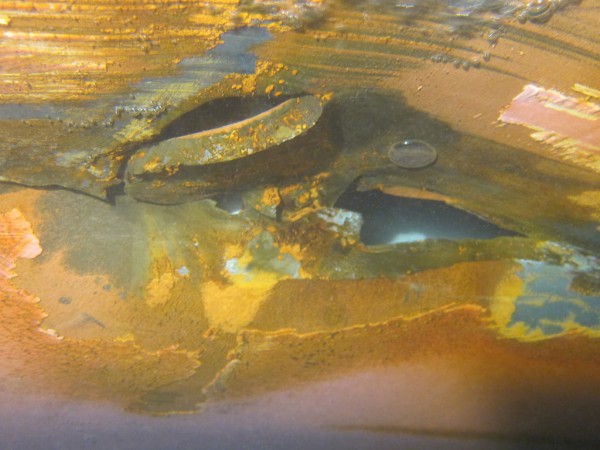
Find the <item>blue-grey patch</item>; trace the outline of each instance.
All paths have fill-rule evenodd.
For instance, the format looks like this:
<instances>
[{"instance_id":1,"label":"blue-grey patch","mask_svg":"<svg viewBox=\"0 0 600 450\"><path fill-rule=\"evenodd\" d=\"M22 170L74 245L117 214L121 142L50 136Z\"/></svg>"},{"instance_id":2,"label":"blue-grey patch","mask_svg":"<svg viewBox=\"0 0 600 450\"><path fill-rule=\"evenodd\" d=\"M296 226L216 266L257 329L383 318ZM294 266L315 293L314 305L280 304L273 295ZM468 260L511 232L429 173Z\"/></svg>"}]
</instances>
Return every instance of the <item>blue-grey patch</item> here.
<instances>
[{"instance_id":1,"label":"blue-grey patch","mask_svg":"<svg viewBox=\"0 0 600 450\"><path fill-rule=\"evenodd\" d=\"M279 248L275 246L274 239L272 235L268 232L263 232L252 240L248 245L248 249L252 257L251 262L245 267L240 265L238 258L232 258L226 261L225 268L231 275L246 275L247 281L251 280L254 272L265 272L278 275L285 278L289 277L299 279L300 277L301 265L299 261L295 259L293 255L286 253L280 253Z\"/></svg>"},{"instance_id":2,"label":"blue-grey patch","mask_svg":"<svg viewBox=\"0 0 600 450\"><path fill-rule=\"evenodd\" d=\"M189 275L189 269L185 266L181 266L177 271L180 276L185 276Z\"/></svg>"},{"instance_id":3,"label":"blue-grey patch","mask_svg":"<svg viewBox=\"0 0 600 450\"><path fill-rule=\"evenodd\" d=\"M272 39L272 35L267 29L259 27L248 27L237 30L230 31L221 35L222 44L207 52L205 56L189 58L182 61L179 66L186 70L193 70L199 67L210 67L214 70L218 70L229 73L233 72L245 74L249 74L254 73L256 65L256 56L248 52L251 47L255 45L266 41Z\"/></svg>"},{"instance_id":4,"label":"blue-grey patch","mask_svg":"<svg viewBox=\"0 0 600 450\"><path fill-rule=\"evenodd\" d=\"M401 233L398 233L387 243L392 244L402 243L417 242L427 240L427 236L425 234L418 232L405 232Z\"/></svg>"},{"instance_id":5,"label":"blue-grey patch","mask_svg":"<svg viewBox=\"0 0 600 450\"><path fill-rule=\"evenodd\" d=\"M71 303L72 301L72 299L71 298L66 296L61 296L58 301L62 304L67 305Z\"/></svg>"},{"instance_id":6,"label":"blue-grey patch","mask_svg":"<svg viewBox=\"0 0 600 450\"><path fill-rule=\"evenodd\" d=\"M554 335L559 334L564 331L562 327L558 325L548 324L545 324L541 325L541 331L546 335Z\"/></svg>"},{"instance_id":7,"label":"blue-grey patch","mask_svg":"<svg viewBox=\"0 0 600 450\"><path fill-rule=\"evenodd\" d=\"M515 309L508 327L521 323L531 332L537 329L547 336L555 335L567 331L569 325L576 324L594 331L600 331L600 298L581 294L571 291L569 287L574 276L574 264L554 265L537 261L521 260L522 270L519 275L525 282L524 293L515 300ZM582 258L575 258L579 263Z\"/></svg>"},{"instance_id":8,"label":"blue-grey patch","mask_svg":"<svg viewBox=\"0 0 600 450\"><path fill-rule=\"evenodd\" d=\"M281 254L279 248L275 246L274 239L271 233L267 232L263 232L251 241L249 245L250 252L253 258L247 269L251 270L255 269L267 272L276 273L280 275L287 276L294 278L300 278L300 274L301 264L291 255L286 253Z\"/></svg>"},{"instance_id":9,"label":"blue-grey patch","mask_svg":"<svg viewBox=\"0 0 600 450\"><path fill-rule=\"evenodd\" d=\"M6 104L0 104L0 120L23 120L27 119L42 120L47 120L50 118L56 120L66 118L65 110L72 105L64 104L22 104L8 103Z\"/></svg>"},{"instance_id":10,"label":"blue-grey patch","mask_svg":"<svg viewBox=\"0 0 600 450\"><path fill-rule=\"evenodd\" d=\"M227 260L225 264L225 269L232 275L239 275L245 273L245 270L241 267L240 267L238 258L232 258L228 260Z\"/></svg>"},{"instance_id":11,"label":"blue-grey patch","mask_svg":"<svg viewBox=\"0 0 600 450\"><path fill-rule=\"evenodd\" d=\"M89 153L85 150L74 150L67 152L61 152L56 155L55 159L56 165L64 167L75 166L81 165L89 160Z\"/></svg>"},{"instance_id":12,"label":"blue-grey patch","mask_svg":"<svg viewBox=\"0 0 600 450\"><path fill-rule=\"evenodd\" d=\"M248 27L238 30L229 31L221 36L223 43L201 56L184 59L178 65L179 73L170 77L151 78L134 85L132 90L140 101L132 103L141 108L155 107L159 105L167 105L172 106L188 97L189 93L195 92L208 87L220 81L226 76L232 73L249 74L254 73L256 66L256 55L247 52L253 46L273 38L267 29L256 27ZM148 93L152 98L152 103L148 103Z\"/></svg>"},{"instance_id":13,"label":"blue-grey patch","mask_svg":"<svg viewBox=\"0 0 600 450\"><path fill-rule=\"evenodd\" d=\"M319 218L330 224L329 228L345 236L349 236L359 238L360 233L363 223L363 218L361 213L353 211L337 208L322 208L316 213Z\"/></svg>"}]
</instances>

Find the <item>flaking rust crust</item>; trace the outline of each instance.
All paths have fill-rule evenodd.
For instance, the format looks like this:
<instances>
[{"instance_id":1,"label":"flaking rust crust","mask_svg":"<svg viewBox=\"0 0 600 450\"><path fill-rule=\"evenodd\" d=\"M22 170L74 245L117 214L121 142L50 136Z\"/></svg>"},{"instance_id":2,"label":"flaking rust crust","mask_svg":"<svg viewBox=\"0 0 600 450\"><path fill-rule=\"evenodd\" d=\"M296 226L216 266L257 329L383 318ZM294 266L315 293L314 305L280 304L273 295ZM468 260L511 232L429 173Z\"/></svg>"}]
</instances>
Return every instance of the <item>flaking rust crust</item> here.
<instances>
[{"instance_id":1,"label":"flaking rust crust","mask_svg":"<svg viewBox=\"0 0 600 450\"><path fill-rule=\"evenodd\" d=\"M569 368L577 361L578 370L574 376L584 383L579 395L583 396L592 383L600 379L595 341L586 337L574 335L533 344L520 344L514 341L498 339L483 308L475 305L441 307L410 319L396 318L381 322L354 326L336 331L317 331L310 333L297 333L287 330L272 332L249 330L239 335L237 346L229 355L233 362L220 376L214 383L214 394L218 396L247 396L263 390L280 388L289 384L298 385L326 377L331 378L333 374L358 372L362 369L389 366L399 367L424 360L452 361L466 371L471 363L480 366L472 375L473 379L483 378L502 365L506 365L502 370L505 375L518 367L520 373L527 373L529 369L536 371L523 381L533 389L536 380L543 384L550 382L557 388L559 381L570 377ZM262 373L276 373L277 370L281 376L264 379ZM551 366L558 374L544 374ZM493 368L483 369L481 365L491 363Z\"/></svg>"}]
</instances>

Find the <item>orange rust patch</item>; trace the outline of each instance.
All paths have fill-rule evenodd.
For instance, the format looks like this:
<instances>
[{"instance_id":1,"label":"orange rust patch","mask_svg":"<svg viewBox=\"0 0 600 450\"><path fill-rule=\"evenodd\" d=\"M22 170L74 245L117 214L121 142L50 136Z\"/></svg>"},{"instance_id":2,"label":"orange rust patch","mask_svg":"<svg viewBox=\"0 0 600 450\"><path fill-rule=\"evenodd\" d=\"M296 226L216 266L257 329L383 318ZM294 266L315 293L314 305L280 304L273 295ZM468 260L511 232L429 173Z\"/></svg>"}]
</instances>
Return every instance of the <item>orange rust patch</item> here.
<instances>
[{"instance_id":1,"label":"orange rust patch","mask_svg":"<svg viewBox=\"0 0 600 450\"><path fill-rule=\"evenodd\" d=\"M3 280L0 284L0 359L3 363L0 369L0 379L18 391L23 389L29 392L49 393L84 399L108 399L124 406L138 398L142 394L160 386L191 375L198 364L194 354L171 347L152 352L147 351L132 342L108 342L93 340L60 339L40 331L39 326L45 314L36 304L37 298L13 288Z\"/></svg>"},{"instance_id":2,"label":"orange rust patch","mask_svg":"<svg viewBox=\"0 0 600 450\"><path fill-rule=\"evenodd\" d=\"M432 374L451 366L459 375L460 385L450 387L450 391L459 396L464 385L476 392L483 391L486 397L478 400L505 420L512 420L508 410L523 401L537 403L552 408L560 420L560 410L565 404L588 405L600 410L600 403L586 400L600 397L600 356L597 351L597 341L579 336L569 336L541 342L524 344L512 340L500 339L488 325L484 310L473 305L449 309L445 308L410 320L398 318L380 324L356 326L340 331L299 334L288 331L269 333L257 331L247 331L240 334L236 350L230 353L230 363L213 385L228 397L243 396L307 383L376 368L393 367L404 371L417 364L427 364ZM506 432L506 423L496 422L494 426ZM527 413L537 413L527 405ZM408 407L417 408L419 404L409 404ZM268 373L278 375L273 377L264 377ZM446 402L446 407L451 408L453 404Z\"/></svg>"},{"instance_id":3,"label":"orange rust patch","mask_svg":"<svg viewBox=\"0 0 600 450\"><path fill-rule=\"evenodd\" d=\"M59 338L53 330L43 330L39 327L46 314L38 305L38 299L22 290L16 289L4 277L0 277L0 361L0 377L4 385L41 393L49 389L53 393L83 398L107 398L126 404L148 391L178 379L190 376L198 365L195 353L179 351L174 346L151 352L143 349L132 342L118 342ZM18 210L13 210L3 217L11 224L6 235L12 238L0 240L0 260L14 261L16 257L35 257L41 250L29 224Z\"/></svg>"}]
</instances>

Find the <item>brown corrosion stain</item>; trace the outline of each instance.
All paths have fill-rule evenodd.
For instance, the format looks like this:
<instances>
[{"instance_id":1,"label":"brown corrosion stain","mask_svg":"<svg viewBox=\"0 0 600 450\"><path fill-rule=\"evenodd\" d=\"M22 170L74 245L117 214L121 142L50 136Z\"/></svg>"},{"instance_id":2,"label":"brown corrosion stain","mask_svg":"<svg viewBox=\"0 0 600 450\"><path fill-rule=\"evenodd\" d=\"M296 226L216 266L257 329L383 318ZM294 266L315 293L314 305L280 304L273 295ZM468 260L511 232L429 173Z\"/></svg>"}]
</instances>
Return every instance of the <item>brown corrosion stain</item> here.
<instances>
[{"instance_id":1,"label":"brown corrosion stain","mask_svg":"<svg viewBox=\"0 0 600 450\"><path fill-rule=\"evenodd\" d=\"M558 386L562 379L576 379L600 395L599 388L591 384L600 378L600 358L595 340L575 335L539 342L526 344L507 339L500 339L490 325L484 309L478 306L467 305L458 307L445 307L412 319L396 318L374 325L357 325L341 330L301 334L286 330L271 332L251 330L240 333L237 348L230 355L230 362L225 391L227 396L239 396L330 377L335 374L355 372L365 368L399 365L430 359L453 363L463 368L470 378L481 380L500 367L505 383L520 386L535 382L538 387Z\"/></svg>"},{"instance_id":2,"label":"brown corrosion stain","mask_svg":"<svg viewBox=\"0 0 600 450\"><path fill-rule=\"evenodd\" d=\"M37 306L37 299L22 291L2 282L0 292L2 314L0 318L0 357L3 362L0 368L0 378L18 391L53 394L86 399L107 399L125 406L146 392L168 383L190 376L199 363L193 353L178 350L174 346L156 351L148 351L132 342L106 342L92 339L84 340L57 337L51 334L42 332L39 327L46 314Z\"/></svg>"},{"instance_id":3,"label":"brown corrosion stain","mask_svg":"<svg viewBox=\"0 0 600 450\"><path fill-rule=\"evenodd\" d=\"M467 403L486 413L492 418L483 422L478 415L441 423L474 431L513 433L573 435L577 429L576 415L591 416L600 409L600 357L595 340L576 335L528 344L499 338L489 324L485 311L479 307L466 305L454 308L443 308L413 319L396 318L379 324L356 326L337 331L300 334L285 330L276 332L247 331L239 334L237 349L230 354L230 362L211 386L210 393L218 397L246 396L266 391L295 387L300 388L312 382L330 380L374 370L393 367L399 376L410 373L412 368L420 367L425 371L418 380L412 380L412 389L424 396L397 397L397 405L378 418L369 418L366 422L394 423L401 427L403 420L416 420L416 427L435 427L437 419L432 422L417 416L428 391L441 392L442 397L435 399L434 405L459 412ZM433 380L442 381L441 373L446 373L450 384L444 386L426 385ZM590 426L583 426L580 431L597 435ZM584 409L576 414L564 410L569 407ZM364 389L374 392L379 390L373 385ZM439 411L430 414L440 416Z\"/></svg>"},{"instance_id":4,"label":"brown corrosion stain","mask_svg":"<svg viewBox=\"0 0 600 450\"><path fill-rule=\"evenodd\" d=\"M398 316L414 317L439 308L467 302L484 305L496 293L494 289L503 277L514 268L514 264L501 261L486 261L474 263L460 263L446 268L427 270L403 277L354 280L282 280L276 285L248 328L269 331L292 329L299 333L332 331L356 325L379 323ZM372 299L376 291L376 300Z\"/></svg>"},{"instance_id":5,"label":"brown corrosion stain","mask_svg":"<svg viewBox=\"0 0 600 450\"><path fill-rule=\"evenodd\" d=\"M132 330L131 323L131 305L122 298L124 292L112 286L110 278L103 274L82 275L68 269L65 265L65 252L57 252L47 256L44 262L34 261L19 264L21 276L13 283L28 292L33 293L39 298L40 306L48 316L43 323L43 327L56 330L61 336L80 339L93 339L108 340L115 339ZM31 276L32 271L36 277Z\"/></svg>"},{"instance_id":6,"label":"brown corrosion stain","mask_svg":"<svg viewBox=\"0 0 600 450\"><path fill-rule=\"evenodd\" d=\"M502 36L493 46L485 39L437 33L440 24L425 18L406 27L394 13L365 15L351 8L332 7L326 23L301 33L289 32L258 48L257 53L262 59L280 62L299 71L307 82L306 91L327 91L342 92L350 88L380 89L391 95L402 95L409 105L452 125L453 129L499 142L510 141L511 145L542 155L548 155L545 146L531 140L526 131L497 126L497 115L522 89L529 79L567 92L575 83L598 87L598 41L595 30L598 0L593 0L574 8L564 9L553 17L552 26L510 21L504 24ZM434 62L442 57L447 63Z\"/></svg>"},{"instance_id":7,"label":"brown corrosion stain","mask_svg":"<svg viewBox=\"0 0 600 450\"><path fill-rule=\"evenodd\" d=\"M109 399L126 405L147 391L191 375L199 363L195 353L179 350L174 346L148 351L131 341L102 341L95 339L81 339L61 338L54 330L41 328L41 322L47 316L39 306L37 298L13 286L7 279L8 273L0 281L0 361L0 379L12 388L42 393L49 392L82 398ZM13 224L5 227L8 231L0 241L0 259L7 262L19 257L31 258L37 256L41 250L28 222L18 210L14 209L4 215L5 222Z\"/></svg>"},{"instance_id":8,"label":"brown corrosion stain","mask_svg":"<svg viewBox=\"0 0 600 450\"><path fill-rule=\"evenodd\" d=\"M77 271L66 263L62 246L47 249L45 257L19 261L16 279L0 283L0 378L16 391L27 389L89 399L107 399L141 412L162 413L197 410L208 399L233 399L352 375L367 370L390 367L403 373L418 364L429 374L445 374L448 367L456 371L457 385L442 406L452 408L452 400L467 401L463 385L485 394L485 403L501 412L496 424L511 420L511 411L519 406L519 398L532 399L522 410L533 415L532 405L555 409L560 403L581 405L599 393L600 367L596 340L572 333L558 338L532 343L499 337L499 329L512 310L500 307L521 293L522 285L514 273L518 265L510 260L469 262L387 278L343 280L310 279L312 272L305 273L306 279L284 279L269 272L236 284L232 274L219 272L226 259L244 257L246 247L259 232L267 229L274 235L274 247L305 264L324 257L328 235L307 226L295 235L274 224L236 225L233 218L210 213L193 203L179 209L144 206L144 217L153 221L147 228L152 263L142 270L147 277L138 292L123 301L117 288L103 289L112 275ZM195 271L166 287L150 281L179 267L171 235L185 240L202 268L202 277L194 278ZM6 194L5 212L22 203L26 195ZM414 380L415 386L427 391L426 383L440 379L433 375ZM148 305L148 285L156 295L154 306ZM408 402L407 409L419 406L417 395ZM183 217L193 217L194 225L188 230ZM185 258L186 267L193 268L194 258ZM33 233L45 224L33 221ZM62 295L71 298L69 305L60 301ZM592 410L600 410L600 405L590 400ZM79 227L84 234L98 229ZM431 246L435 262L441 256ZM66 214L58 208L52 214Z\"/></svg>"}]
</instances>

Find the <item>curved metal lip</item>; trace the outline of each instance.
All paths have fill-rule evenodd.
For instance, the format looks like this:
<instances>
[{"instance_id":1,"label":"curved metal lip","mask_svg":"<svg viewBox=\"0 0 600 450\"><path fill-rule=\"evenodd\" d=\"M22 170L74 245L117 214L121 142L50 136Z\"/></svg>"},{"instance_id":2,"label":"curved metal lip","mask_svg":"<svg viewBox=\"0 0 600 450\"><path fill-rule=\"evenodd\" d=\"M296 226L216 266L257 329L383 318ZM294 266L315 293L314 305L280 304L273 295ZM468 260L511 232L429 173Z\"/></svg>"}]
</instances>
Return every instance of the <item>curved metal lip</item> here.
<instances>
[{"instance_id":1,"label":"curved metal lip","mask_svg":"<svg viewBox=\"0 0 600 450\"><path fill-rule=\"evenodd\" d=\"M190 167L230 161L263 151L299 136L315 125L323 110L323 101L313 94L291 98L265 111L237 122L200 132L174 137L141 149L134 153L127 164L126 173L133 177L145 174L177 171L179 167L186 166Z\"/></svg>"}]
</instances>

